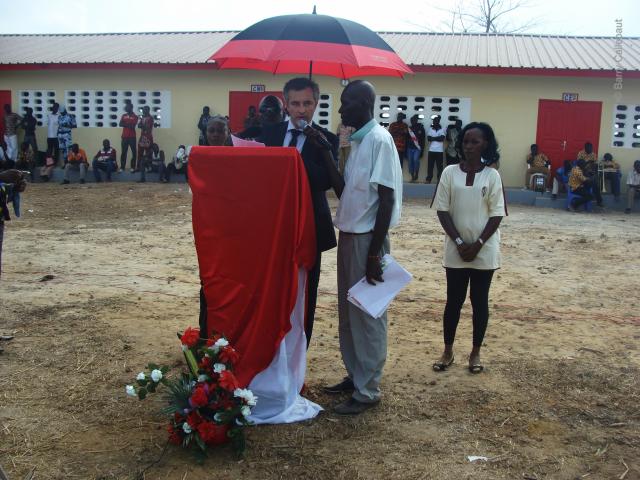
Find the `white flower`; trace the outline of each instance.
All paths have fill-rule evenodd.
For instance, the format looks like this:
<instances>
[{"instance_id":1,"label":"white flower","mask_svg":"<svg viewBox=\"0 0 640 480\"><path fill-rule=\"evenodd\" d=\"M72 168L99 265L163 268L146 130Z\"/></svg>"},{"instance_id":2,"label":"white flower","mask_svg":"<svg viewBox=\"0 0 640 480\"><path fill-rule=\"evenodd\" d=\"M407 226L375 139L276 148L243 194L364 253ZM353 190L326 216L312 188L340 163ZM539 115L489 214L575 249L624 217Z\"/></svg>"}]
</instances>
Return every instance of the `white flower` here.
<instances>
[{"instance_id":1,"label":"white flower","mask_svg":"<svg viewBox=\"0 0 640 480\"><path fill-rule=\"evenodd\" d=\"M144 372L140 372L137 376L136 379L142 381L140 380L145 380L146 378L145 374Z\"/></svg>"},{"instance_id":2,"label":"white flower","mask_svg":"<svg viewBox=\"0 0 640 480\"><path fill-rule=\"evenodd\" d=\"M219 422L222 420L222 415L221 413L217 413L215 414L214 415L214 421Z\"/></svg>"},{"instance_id":3,"label":"white flower","mask_svg":"<svg viewBox=\"0 0 640 480\"><path fill-rule=\"evenodd\" d=\"M126 385L126 389L125 390L127 395L133 397L137 397L137 394L134 386L132 385Z\"/></svg>"},{"instance_id":4,"label":"white flower","mask_svg":"<svg viewBox=\"0 0 640 480\"><path fill-rule=\"evenodd\" d=\"M234 396L237 397L241 398L245 401L247 405L251 406L255 406L257 402L258 399L250 390L246 389L241 389L239 388L234 391Z\"/></svg>"},{"instance_id":5,"label":"white flower","mask_svg":"<svg viewBox=\"0 0 640 480\"><path fill-rule=\"evenodd\" d=\"M248 406L246 405L241 407L241 413L245 418L249 416L251 413L251 408Z\"/></svg>"},{"instance_id":6,"label":"white flower","mask_svg":"<svg viewBox=\"0 0 640 480\"><path fill-rule=\"evenodd\" d=\"M186 422L184 422L182 426L183 430L186 434L190 434L192 431L192 429L190 425Z\"/></svg>"},{"instance_id":7,"label":"white flower","mask_svg":"<svg viewBox=\"0 0 640 480\"><path fill-rule=\"evenodd\" d=\"M208 378L207 375L202 374L200 375L199 375L197 380L202 383L207 381Z\"/></svg>"},{"instance_id":8,"label":"white flower","mask_svg":"<svg viewBox=\"0 0 640 480\"><path fill-rule=\"evenodd\" d=\"M160 369L154 369L151 373L151 377L154 382L157 383L163 378L163 375Z\"/></svg>"},{"instance_id":9,"label":"white flower","mask_svg":"<svg viewBox=\"0 0 640 480\"><path fill-rule=\"evenodd\" d=\"M181 347L183 352L187 351L188 349L189 351L189 347L186 345L182 344Z\"/></svg>"},{"instance_id":10,"label":"white flower","mask_svg":"<svg viewBox=\"0 0 640 480\"><path fill-rule=\"evenodd\" d=\"M229 345L229 342L224 338L219 338L210 348L209 346L209 350L211 350L215 353L219 353L220 349Z\"/></svg>"},{"instance_id":11,"label":"white flower","mask_svg":"<svg viewBox=\"0 0 640 480\"><path fill-rule=\"evenodd\" d=\"M226 366L223 364L219 363L215 363L213 366L213 371L218 374L225 370L226 370Z\"/></svg>"}]
</instances>

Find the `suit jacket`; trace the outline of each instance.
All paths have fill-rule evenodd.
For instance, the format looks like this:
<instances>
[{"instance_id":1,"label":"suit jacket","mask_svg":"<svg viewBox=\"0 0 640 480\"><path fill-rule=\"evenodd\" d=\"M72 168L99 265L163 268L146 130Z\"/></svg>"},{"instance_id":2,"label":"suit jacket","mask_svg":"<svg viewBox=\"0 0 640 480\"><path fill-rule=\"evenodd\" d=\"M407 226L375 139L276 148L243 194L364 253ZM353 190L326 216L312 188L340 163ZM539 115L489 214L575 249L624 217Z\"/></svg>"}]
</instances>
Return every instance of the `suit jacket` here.
<instances>
[{"instance_id":1,"label":"suit jacket","mask_svg":"<svg viewBox=\"0 0 640 480\"><path fill-rule=\"evenodd\" d=\"M326 197L326 192L331 186L329 174L324 162L322 151L309 141L305 141L301 154L306 170L310 187L316 227L316 235L318 252L329 250L337 245L331 214ZM258 141L263 142L267 146L283 146L284 139L287 132L288 120L265 129ZM337 154L339 141L338 136L314 123L314 128L319 129L331 144L334 159L338 158Z\"/></svg>"}]
</instances>

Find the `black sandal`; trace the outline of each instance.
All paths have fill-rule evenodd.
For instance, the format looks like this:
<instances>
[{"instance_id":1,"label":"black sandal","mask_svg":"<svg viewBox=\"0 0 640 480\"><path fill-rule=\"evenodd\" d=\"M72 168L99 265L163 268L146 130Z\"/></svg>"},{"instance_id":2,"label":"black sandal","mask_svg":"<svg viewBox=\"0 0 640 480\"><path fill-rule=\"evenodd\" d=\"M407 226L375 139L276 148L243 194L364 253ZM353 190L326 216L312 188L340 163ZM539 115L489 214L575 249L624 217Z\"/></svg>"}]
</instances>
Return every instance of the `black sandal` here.
<instances>
[{"instance_id":1,"label":"black sandal","mask_svg":"<svg viewBox=\"0 0 640 480\"><path fill-rule=\"evenodd\" d=\"M445 371L446 369L454 363L454 356L452 356L449 362L445 363L440 361L434 363L432 367L434 371L439 372Z\"/></svg>"},{"instance_id":2,"label":"black sandal","mask_svg":"<svg viewBox=\"0 0 640 480\"><path fill-rule=\"evenodd\" d=\"M474 364L468 366L470 373L474 374L478 374L482 372L484 370L484 366L481 364Z\"/></svg>"}]
</instances>

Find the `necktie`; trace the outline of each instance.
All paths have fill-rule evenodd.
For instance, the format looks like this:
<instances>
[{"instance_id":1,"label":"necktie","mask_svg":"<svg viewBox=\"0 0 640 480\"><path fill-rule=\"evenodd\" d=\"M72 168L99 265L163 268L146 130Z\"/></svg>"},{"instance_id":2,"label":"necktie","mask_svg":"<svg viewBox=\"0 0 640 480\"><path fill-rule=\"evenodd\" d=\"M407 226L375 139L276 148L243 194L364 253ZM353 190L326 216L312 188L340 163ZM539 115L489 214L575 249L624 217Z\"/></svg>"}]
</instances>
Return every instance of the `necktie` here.
<instances>
[{"instance_id":1,"label":"necktie","mask_svg":"<svg viewBox=\"0 0 640 480\"><path fill-rule=\"evenodd\" d=\"M291 134L291 139L288 145L290 147L297 147L297 143L299 135L302 133L300 130L294 129L288 130Z\"/></svg>"}]
</instances>

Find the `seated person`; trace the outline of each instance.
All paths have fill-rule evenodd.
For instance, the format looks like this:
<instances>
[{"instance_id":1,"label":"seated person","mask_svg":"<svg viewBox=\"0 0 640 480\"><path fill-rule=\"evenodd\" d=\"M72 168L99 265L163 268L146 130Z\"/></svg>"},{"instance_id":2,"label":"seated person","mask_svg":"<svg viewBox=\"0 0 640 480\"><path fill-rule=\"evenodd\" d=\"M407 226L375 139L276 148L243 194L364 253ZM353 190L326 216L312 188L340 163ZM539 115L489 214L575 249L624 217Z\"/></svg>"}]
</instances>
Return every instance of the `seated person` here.
<instances>
[{"instance_id":1,"label":"seated person","mask_svg":"<svg viewBox=\"0 0 640 480\"><path fill-rule=\"evenodd\" d=\"M602 207L602 200L598 189L594 188L594 184L593 179L584 174L587 167L585 160L580 159L572 169L568 181L569 187L572 193L579 196L578 198L574 198L568 208L574 211L581 206L595 198L599 207Z\"/></svg>"},{"instance_id":2,"label":"seated person","mask_svg":"<svg viewBox=\"0 0 640 480\"><path fill-rule=\"evenodd\" d=\"M78 143L73 143L67 157L67 162L64 168L64 179L62 184L69 184L69 171L72 170L80 170L80 183L84 185L87 170L88 168L88 161L85 149L80 149Z\"/></svg>"},{"instance_id":3,"label":"seated person","mask_svg":"<svg viewBox=\"0 0 640 480\"><path fill-rule=\"evenodd\" d=\"M633 169L629 173L627 179L628 192L627 203L627 208L625 209L625 213L630 213L633 207L634 203L634 199L637 194L640 194L640 160L636 160L633 165Z\"/></svg>"},{"instance_id":4,"label":"seated person","mask_svg":"<svg viewBox=\"0 0 640 480\"><path fill-rule=\"evenodd\" d=\"M101 170L106 172L108 182L111 182L111 175L116 169L116 150L110 146L110 141L107 139L103 139L103 147L93 158L92 164L95 180L98 183L102 181L100 171Z\"/></svg>"},{"instance_id":5,"label":"seated person","mask_svg":"<svg viewBox=\"0 0 640 480\"><path fill-rule=\"evenodd\" d=\"M57 161L51 154L46 154L44 165L40 169L40 177L43 182L48 182L53 174L53 171L56 165Z\"/></svg>"},{"instance_id":6,"label":"seated person","mask_svg":"<svg viewBox=\"0 0 640 480\"><path fill-rule=\"evenodd\" d=\"M22 171L28 171L30 175L32 182L34 179L35 167L36 167L35 163L34 152L29 142L23 142L18 153L17 159L16 163L15 168Z\"/></svg>"},{"instance_id":7,"label":"seated person","mask_svg":"<svg viewBox=\"0 0 640 480\"><path fill-rule=\"evenodd\" d=\"M531 178L533 174L539 173L544 174L545 182L545 186L547 185L549 172L549 167L550 163L548 157L543 153L538 151L538 147L537 144L532 144L530 148L530 152L527 156L526 162L529 166L526 175L526 188L531 189Z\"/></svg>"},{"instance_id":8,"label":"seated person","mask_svg":"<svg viewBox=\"0 0 640 480\"><path fill-rule=\"evenodd\" d=\"M572 167L572 162L569 160L564 160L563 167L556 169L555 174L553 181L552 192L552 199L556 199L559 191L561 187L566 192L567 190L568 180Z\"/></svg>"},{"instance_id":9,"label":"seated person","mask_svg":"<svg viewBox=\"0 0 640 480\"><path fill-rule=\"evenodd\" d=\"M164 151L159 149L158 143L153 143L150 150L148 151L148 155L144 155L140 160L139 166L141 174L140 178L138 182L142 183L146 182L146 175L147 171L159 173L159 181L163 182L167 182L166 176L165 155Z\"/></svg>"},{"instance_id":10,"label":"seated person","mask_svg":"<svg viewBox=\"0 0 640 480\"><path fill-rule=\"evenodd\" d=\"M609 181L611 189L611 192L614 196L616 201L620 200L619 199L620 193L620 180L621 178L620 167L618 163L614 161L612 155L609 153L604 153L602 164L604 172L604 182Z\"/></svg>"},{"instance_id":11,"label":"seated person","mask_svg":"<svg viewBox=\"0 0 640 480\"><path fill-rule=\"evenodd\" d=\"M264 130L282 121L284 108L282 102L277 96L271 95L267 95L261 99L259 106L259 124L250 127L234 135L240 138L253 140L258 139L262 136Z\"/></svg>"},{"instance_id":12,"label":"seated person","mask_svg":"<svg viewBox=\"0 0 640 480\"><path fill-rule=\"evenodd\" d=\"M598 173L597 172L597 155L593 150L593 146L591 142L586 142L583 150L579 151L577 155L577 160L585 160L584 174L590 177Z\"/></svg>"},{"instance_id":13,"label":"seated person","mask_svg":"<svg viewBox=\"0 0 640 480\"><path fill-rule=\"evenodd\" d=\"M187 178L187 171L188 155L186 147L183 145L179 145L178 149L174 155L170 164L166 168L165 173L165 177L168 183L170 180L172 174L183 173L185 176L185 181Z\"/></svg>"}]
</instances>

